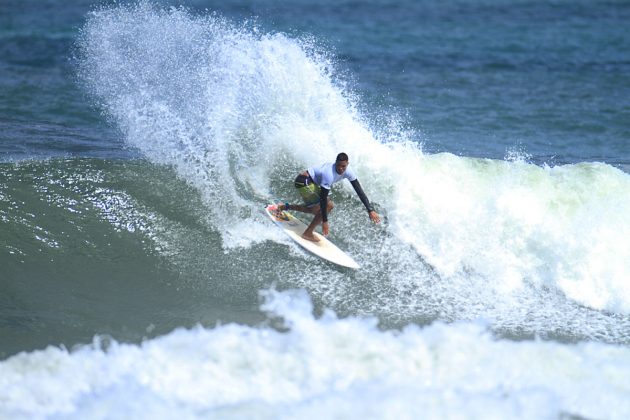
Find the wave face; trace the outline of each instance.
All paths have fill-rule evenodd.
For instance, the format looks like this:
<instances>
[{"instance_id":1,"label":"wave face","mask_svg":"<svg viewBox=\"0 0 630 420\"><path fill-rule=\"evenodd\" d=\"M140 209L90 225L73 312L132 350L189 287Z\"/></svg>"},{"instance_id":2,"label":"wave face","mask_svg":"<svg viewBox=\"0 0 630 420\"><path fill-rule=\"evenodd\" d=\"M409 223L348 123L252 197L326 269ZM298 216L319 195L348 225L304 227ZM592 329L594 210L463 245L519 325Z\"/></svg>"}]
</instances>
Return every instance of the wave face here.
<instances>
[{"instance_id":1,"label":"wave face","mask_svg":"<svg viewBox=\"0 0 630 420\"><path fill-rule=\"evenodd\" d=\"M517 156L502 161L468 158L445 153L430 155L422 152L417 133L406 131L395 116L383 115L379 122L366 119L331 55L310 39L295 39L281 33L265 33L253 26L236 26L216 15L199 16L182 9L162 9L143 2L136 5L100 9L89 15L78 44L79 76L98 104L122 132L127 143L141 151L152 163L169 166L199 193L209 209L206 222L219 234L226 265L235 264L251 277L285 286L306 288L319 301L342 313L375 314L391 323L486 318L494 330L517 335L529 334L628 342L630 321L630 175L606 164L588 163L550 167L534 165ZM387 219L383 227L370 226L361 205L348 185L335 188L331 238L364 266L356 273L342 272L305 254L288 241L259 212L265 203L275 198L296 199L290 180L303 168L333 159L337 152L345 150L367 193Z\"/></svg>"},{"instance_id":2,"label":"wave face","mask_svg":"<svg viewBox=\"0 0 630 420\"><path fill-rule=\"evenodd\" d=\"M566 417L623 419L630 415L630 405L627 396L630 385L630 349L602 343L563 344L539 341L520 342L493 339L481 324L461 323L450 326L440 323L422 329L411 326L397 332L378 330L376 319L338 318L328 310L319 320L313 317L311 304L304 291L268 292L263 307L271 318L281 318L287 331L283 333L268 327L253 328L232 324L209 329L176 330L165 336L136 345L127 345L96 338L93 344L70 352L58 347L12 357L0 364L0 388L3 394L0 415L10 418L41 418L55 416L71 418L131 417L240 418L391 418L557 418Z\"/></svg>"}]
</instances>

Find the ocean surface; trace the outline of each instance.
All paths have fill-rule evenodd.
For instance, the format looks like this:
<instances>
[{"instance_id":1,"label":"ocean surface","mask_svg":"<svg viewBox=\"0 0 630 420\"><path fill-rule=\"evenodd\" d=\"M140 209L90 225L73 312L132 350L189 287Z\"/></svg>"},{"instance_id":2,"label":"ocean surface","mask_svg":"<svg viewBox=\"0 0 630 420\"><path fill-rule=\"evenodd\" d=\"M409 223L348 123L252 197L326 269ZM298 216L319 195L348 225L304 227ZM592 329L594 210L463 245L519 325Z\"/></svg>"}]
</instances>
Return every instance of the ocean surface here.
<instances>
[{"instance_id":1,"label":"ocean surface","mask_svg":"<svg viewBox=\"0 0 630 420\"><path fill-rule=\"evenodd\" d=\"M112 2L44 0L2 0L0 10L0 418L230 418L627 419L630 413L630 1L576 0L422 0L166 1ZM360 262L361 270L342 269L304 252L268 220L261 210L270 200L298 200L291 181L299 170L331 160L341 151L349 153L351 165L384 221L374 226L349 184L335 184L330 239Z\"/></svg>"}]
</instances>

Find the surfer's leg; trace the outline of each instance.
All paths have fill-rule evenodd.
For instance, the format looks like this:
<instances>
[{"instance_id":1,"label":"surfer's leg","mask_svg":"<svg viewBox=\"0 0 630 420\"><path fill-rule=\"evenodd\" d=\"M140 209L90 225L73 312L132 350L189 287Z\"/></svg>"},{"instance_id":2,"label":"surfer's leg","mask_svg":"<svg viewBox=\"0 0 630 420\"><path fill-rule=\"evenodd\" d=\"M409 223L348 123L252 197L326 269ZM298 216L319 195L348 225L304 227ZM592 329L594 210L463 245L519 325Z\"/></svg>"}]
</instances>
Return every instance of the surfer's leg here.
<instances>
[{"instance_id":1,"label":"surfer's leg","mask_svg":"<svg viewBox=\"0 0 630 420\"><path fill-rule=\"evenodd\" d=\"M311 193L308 199L304 199L304 205L284 203L277 204L278 209L281 211L287 210L315 214L319 212L319 196ZM301 194L304 192L300 192Z\"/></svg>"},{"instance_id":2,"label":"surfer's leg","mask_svg":"<svg viewBox=\"0 0 630 420\"><path fill-rule=\"evenodd\" d=\"M301 234L302 238L315 242L319 242L320 240L319 238L315 236L313 232L316 227L321 223L322 219L321 213L317 213L319 214L316 214L312 221L302 235Z\"/></svg>"},{"instance_id":3,"label":"surfer's leg","mask_svg":"<svg viewBox=\"0 0 630 420\"><path fill-rule=\"evenodd\" d=\"M301 205L293 204L285 205L288 203L283 203L285 204L279 204L278 206L279 210L283 211L285 210L296 211L306 213L313 213L312 208L312 207L305 206Z\"/></svg>"},{"instance_id":4,"label":"surfer's leg","mask_svg":"<svg viewBox=\"0 0 630 420\"><path fill-rule=\"evenodd\" d=\"M316 242L320 240L313 234L315 228L320 224L321 224L322 220L321 210L319 204L311 207L310 212L316 214L312 221L302 235L303 238L309 240ZM334 208L334 204L332 200L328 200L328 206L327 204L328 213L329 215L333 208Z\"/></svg>"}]
</instances>

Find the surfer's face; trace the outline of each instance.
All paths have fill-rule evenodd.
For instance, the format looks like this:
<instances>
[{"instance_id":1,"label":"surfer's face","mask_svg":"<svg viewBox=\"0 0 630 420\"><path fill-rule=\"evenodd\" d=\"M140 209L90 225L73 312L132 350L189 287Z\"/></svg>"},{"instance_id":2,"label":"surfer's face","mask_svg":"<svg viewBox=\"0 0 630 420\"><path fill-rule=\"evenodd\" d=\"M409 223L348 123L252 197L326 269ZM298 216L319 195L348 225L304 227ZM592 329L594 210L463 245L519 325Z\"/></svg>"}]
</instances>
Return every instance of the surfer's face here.
<instances>
[{"instance_id":1,"label":"surfer's face","mask_svg":"<svg viewBox=\"0 0 630 420\"><path fill-rule=\"evenodd\" d=\"M349 164L349 162L347 161L337 161L335 165L336 172L340 175L344 173L346 170Z\"/></svg>"}]
</instances>

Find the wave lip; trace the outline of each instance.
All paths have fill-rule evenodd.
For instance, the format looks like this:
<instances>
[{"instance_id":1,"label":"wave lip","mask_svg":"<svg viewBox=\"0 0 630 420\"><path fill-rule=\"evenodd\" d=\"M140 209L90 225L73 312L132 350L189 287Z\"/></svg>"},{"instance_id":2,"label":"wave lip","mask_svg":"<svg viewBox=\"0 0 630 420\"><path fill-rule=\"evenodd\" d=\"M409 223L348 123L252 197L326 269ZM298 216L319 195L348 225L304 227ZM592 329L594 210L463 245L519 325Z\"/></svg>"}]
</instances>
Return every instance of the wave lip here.
<instances>
[{"instance_id":1,"label":"wave lip","mask_svg":"<svg viewBox=\"0 0 630 420\"><path fill-rule=\"evenodd\" d=\"M312 164L323 155L335 156L345 138L370 136L360 123L351 102L346 96L341 82L332 82L332 61L307 40L292 39L282 34L265 34L254 28L238 27L217 16L195 16L183 9L162 9L147 2L134 5L100 9L93 12L82 29L77 50L80 79L97 103L123 133L127 143L138 149L154 163L172 165L182 178L199 189L207 201L219 204L214 223L228 246L232 238L239 242L227 223L219 222L225 212L238 214L259 209L261 196L269 199L269 181L281 168L286 178L296 170L290 162L306 165Z\"/></svg>"}]
</instances>

